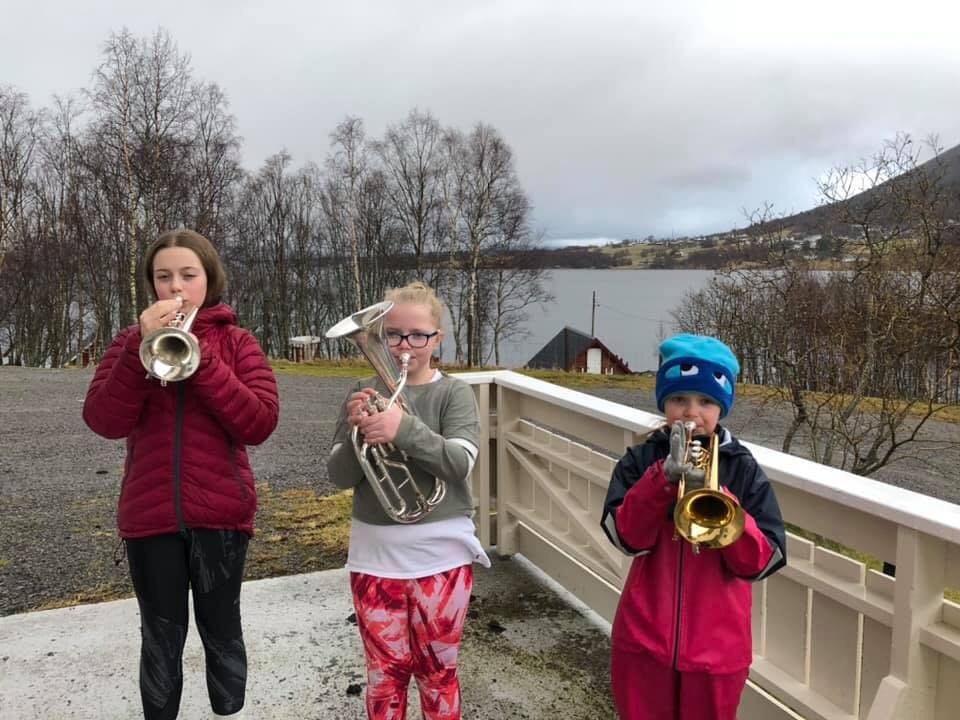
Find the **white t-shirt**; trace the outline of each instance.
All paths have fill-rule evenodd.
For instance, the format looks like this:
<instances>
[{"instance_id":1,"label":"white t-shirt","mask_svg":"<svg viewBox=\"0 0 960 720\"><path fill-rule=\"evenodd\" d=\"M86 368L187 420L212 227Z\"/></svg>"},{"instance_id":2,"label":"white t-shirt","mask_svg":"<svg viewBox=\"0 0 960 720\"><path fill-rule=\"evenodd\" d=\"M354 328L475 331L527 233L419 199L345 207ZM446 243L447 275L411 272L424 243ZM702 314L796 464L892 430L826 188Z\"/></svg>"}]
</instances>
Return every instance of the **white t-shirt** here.
<instances>
[{"instance_id":1,"label":"white t-shirt","mask_svg":"<svg viewBox=\"0 0 960 720\"><path fill-rule=\"evenodd\" d=\"M490 561L477 538L473 521L465 515L444 520L403 525L372 525L352 518L346 569L352 571L386 578L407 579L425 577L476 562L490 568Z\"/></svg>"}]
</instances>

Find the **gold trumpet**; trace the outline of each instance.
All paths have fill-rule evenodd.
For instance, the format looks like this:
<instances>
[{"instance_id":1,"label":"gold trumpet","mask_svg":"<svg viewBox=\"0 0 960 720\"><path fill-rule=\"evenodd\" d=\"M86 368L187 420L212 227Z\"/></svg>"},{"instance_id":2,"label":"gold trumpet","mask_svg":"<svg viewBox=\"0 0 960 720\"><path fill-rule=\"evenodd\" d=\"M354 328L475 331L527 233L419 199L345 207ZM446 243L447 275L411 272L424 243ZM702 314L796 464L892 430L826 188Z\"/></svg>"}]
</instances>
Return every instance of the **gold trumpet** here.
<instances>
[{"instance_id":1,"label":"gold trumpet","mask_svg":"<svg viewBox=\"0 0 960 720\"><path fill-rule=\"evenodd\" d=\"M694 424L677 421L672 432L679 433L683 457L680 465L691 465L693 469L688 480L686 472L681 476L674 516L676 533L692 544L695 553L702 547L713 549L725 547L736 541L744 530L744 514L740 505L719 489L718 472L718 437L716 433L712 434L709 448L704 448L701 441L693 439Z\"/></svg>"}]
</instances>

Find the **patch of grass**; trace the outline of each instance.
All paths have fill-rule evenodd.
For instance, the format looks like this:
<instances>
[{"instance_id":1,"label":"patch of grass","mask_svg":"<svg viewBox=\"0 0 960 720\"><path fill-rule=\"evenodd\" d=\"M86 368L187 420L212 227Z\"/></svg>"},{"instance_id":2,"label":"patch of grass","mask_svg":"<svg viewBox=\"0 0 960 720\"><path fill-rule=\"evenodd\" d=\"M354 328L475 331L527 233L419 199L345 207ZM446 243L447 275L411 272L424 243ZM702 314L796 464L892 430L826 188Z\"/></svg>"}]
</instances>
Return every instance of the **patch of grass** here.
<instances>
[{"instance_id":1,"label":"patch of grass","mask_svg":"<svg viewBox=\"0 0 960 720\"><path fill-rule=\"evenodd\" d=\"M250 546L245 579L253 579L343 567L349 539L352 492L348 491L329 496L319 495L314 489L293 489L276 492L266 483L259 483L258 488L259 505L257 521L257 535Z\"/></svg>"},{"instance_id":2,"label":"patch of grass","mask_svg":"<svg viewBox=\"0 0 960 720\"><path fill-rule=\"evenodd\" d=\"M599 388L647 390L652 391L655 387L655 372L644 372L631 375L597 375L582 373L573 373L556 370L538 370L516 369L518 373L544 380L558 385L575 389L584 387ZM790 401L785 397L784 390L779 388L741 383L737 385L738 397L747 397L758 400L769 400L786 404ZM932 418L944 422L960 424L960 405L937 405ZM831 398L827 393L805 393L812 404L827 402L844 402L846 397L838 396ZM884 402L881 398L867 397L862 400L861 407L866 412L877 412L881 410ZM920 403L908 413L914 417L919 417L926 413L926 408ZM901 408L907 403L893 400L895 409Z\"/></svg>"},{"instance_id":3,"label":"patch of grass","mask_svg":"<svg viewBox=\"0 0 960 720\"><path fill-rule=\"evenodd\" d=\"M10 560L0 557L0 570L1 570L5 567L10 564Z\"/></svg>"},{"instance_id":4,"label":"patch of grass","mask_svg":"<svg viewBox=\"0 0 960 720\"><path fill-rule=\"evenodd\" d=\"M655 245L647 244L632 244L624 246L614 244L600 247L598 249L600 253L605 255L620 256L626 255L630 260L630 265L619 266L627 269L646 268L655 257L657 253L661 248Z\"/></svg>"},{"instance_id":5,"label":"patch of grass","mask_svg":"<svg viewBox=\"0 0 960 720\"><path fill-rule=\"evenodd\" d=\"M276 373L320 377L334 377L365 378L374 375L374 370L366 360L358 358L348 358L340 360L331 360L323 359L300 363L284 360L271 360L271 365ZM445 372L451 373L477 371L489 371L504 369L496 366L475 368L453 363L442 363L436 366Z\"/></svg>"},{"instance_id":6,"label":"patch of grass","mask_svg":"<svg viewBox=\"0 0 960 720\"><path fill-rule=\"evenodd\" d=\"M952 423L960 423L960 405L948 405L940 404L933 407L932 419ZM884 399L869 397L862 400L862 408L869 412L878 412L883 408ZM920 417L926 414L927 408L919 402L909 409L909 416ZM894 412L900 411L906 404L902 401L893 401Z\"/></svg>"},{"instance_id":7,"label":"patch of grass","mask_svg":"<svg viewBox=\"0 0 960 720\"><path fill-rule=\"evenodd\" d=\"M92 588L50 600L30 608L30 611L37 611L64 608L79 605L105 602L133 597L133 593L129 583L125 582L121 584L103 583Z\"/></svg>"},{"instance_id":8,"label":"patch of grass","mask_svg":"<svg viewBox=\"0 0 960 720\"><path fill-rule=\"evenodd\" d=\"M756 385L738 384L737 393L742 397L749 397L760 400L767 400L789 404L785 389ZM934 412L931 419L960 425L960 405L949 405L941 404L934 406ZM861 400L861 411L877 413L883 409L884 402L893 406L894 412L902 409L907 403L903 401L885 401L881 398L871 397L866 397ZM823 404L834 405L847 402L846 396L823 393L804 391L804 395L812 406ZM926 414L926 407L921 403L917 403L909 411L909 416L920 417Z\"/></svg>"},{"instance_id":9,"label":"patch of grass","mask_svg":"<svg viewBox=\"0 0 960 720\"><path fill-rule=\"evenodd\" d=\"M317 360L308 362L298 363L286 360L271 360L271 365L276 373L285 374L324 377L363 377L370 376L373 372L372 368L366 361L359 359L346 359L342 360Z\"/></svg>"}]
</instances>

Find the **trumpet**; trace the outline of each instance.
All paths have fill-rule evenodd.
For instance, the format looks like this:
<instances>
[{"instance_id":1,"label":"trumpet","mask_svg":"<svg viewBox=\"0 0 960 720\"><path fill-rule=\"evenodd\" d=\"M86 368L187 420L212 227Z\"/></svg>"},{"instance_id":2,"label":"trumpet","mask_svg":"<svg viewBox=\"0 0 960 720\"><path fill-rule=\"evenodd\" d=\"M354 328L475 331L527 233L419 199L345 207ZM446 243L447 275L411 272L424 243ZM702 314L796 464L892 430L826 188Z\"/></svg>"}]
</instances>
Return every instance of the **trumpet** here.
<instances>
[{"instance_id":1,"label":"trumpet","mask_svg":"<svg viewBox=\"0 0 960 720\"><path fill-rule=\"evenodd\" d=\"M168 325L151 333L141 340L139 356L148 376L159 379L162 387L169 382L175 382L187 379L195 373L200 364L201 354L198 340L190 331L200 308L196 306L188 316L179 311Z\"/></svg>"},{"instance_id":2,"label":"trumpet","mask_svg":"<svg viewBox=\"0 0 960 720\"><path fill-rule=\"evenodd\" d=\"M701 547L712 549L725 547L736 541L744 530L744 514L740 505L719 489L718 470L718 437L716 433L711 436L709 448L704 448L701 441L693 438L694 423L674 423L673 432L680 435L679 446L683 454L680 465L692 465L693 471L681 475L674 514L675 532L693 545L694 552L699 552Z\"/></svg>"}]
</instances>

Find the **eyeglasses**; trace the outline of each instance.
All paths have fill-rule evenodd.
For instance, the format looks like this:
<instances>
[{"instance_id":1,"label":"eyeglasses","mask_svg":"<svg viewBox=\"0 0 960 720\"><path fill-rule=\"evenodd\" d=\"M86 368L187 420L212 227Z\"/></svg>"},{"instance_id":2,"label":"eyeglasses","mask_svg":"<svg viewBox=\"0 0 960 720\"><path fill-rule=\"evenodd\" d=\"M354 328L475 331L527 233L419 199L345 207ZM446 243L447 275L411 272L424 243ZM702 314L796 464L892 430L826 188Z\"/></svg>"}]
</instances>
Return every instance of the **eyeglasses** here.
<instances>
[{"instance_id":1,"label":"eyeglasses","mask_svg":"<svg viewBox=\"0 0 960 720\"><path fill-rule=\"evenodd\" d=\"M410 348L421 348L426 347L431 338L437 335L439 331L435 331L431 333L416 332L404 334L393 332L387 332L386 336L389 347L397 347L406 339Z\"/></svg>"}]
</instances>

